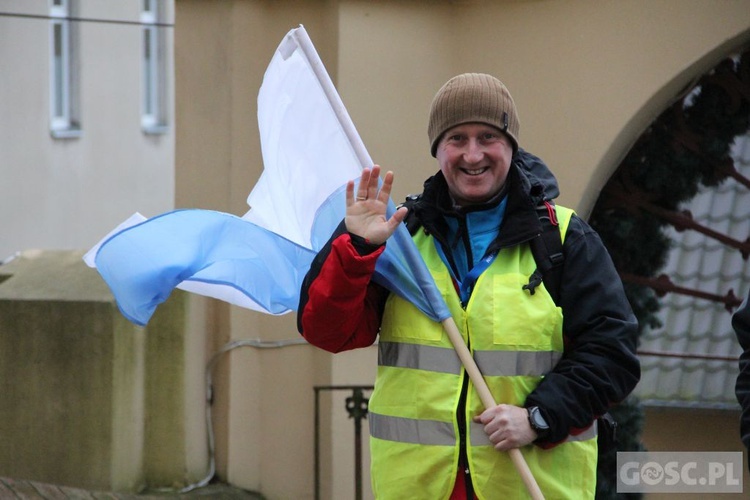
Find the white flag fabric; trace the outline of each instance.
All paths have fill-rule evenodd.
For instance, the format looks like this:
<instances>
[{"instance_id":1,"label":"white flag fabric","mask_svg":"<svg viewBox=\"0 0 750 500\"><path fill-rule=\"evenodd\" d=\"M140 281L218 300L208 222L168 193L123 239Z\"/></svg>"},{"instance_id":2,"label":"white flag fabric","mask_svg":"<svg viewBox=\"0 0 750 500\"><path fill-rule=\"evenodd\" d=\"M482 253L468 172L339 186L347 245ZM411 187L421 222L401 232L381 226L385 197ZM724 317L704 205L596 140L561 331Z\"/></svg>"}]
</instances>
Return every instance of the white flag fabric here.
<instances>
[{"instance_id":1,"label":"white flag fabric","mask_svg":"<svg viewBox=\"0 0 750 500\"><path fill-rule=\"evenodd\" d=\"M262 175L248 197L249 211L242 217L307 248L313 248L311 229L319 207L335 192L344 187L347 181L359 177L362 166L335 109L344 105L330 99L315 69L317 57L309 58L303 44L306 40L304 29L298 28L288 33L276 51L265 74L258 98L258 118L264 167ZM353 130L353 125L346 114L347 126Z\"/></svg>"},{"instance_id":2,"label":"white flag fabric","mask_svg":"<svg viewBox=\"0 0 750 500\"><path fill-rule=\"evenodd\" d=\"M258 97L258 115L264 170L248 198L250 209L243 217L207 210L177 210L150 219L132 218L122 224L89 251L84 260L98 271L112 290L121 313L136 324L145 325L159 304L166 300L175 287L269 314L282 314L297 309L301 283L315 256L345 216L345 186L349 180L358 178L362 168L372 166L372 162L304 28L300 26L287 34L275 53L265 75ZM451 315L405 228L402 224L389 241L377 264L374 280L413 303L433 320L442 321ZM389 216L396 210L390 201Z\"/></svg>"}]
</instances>

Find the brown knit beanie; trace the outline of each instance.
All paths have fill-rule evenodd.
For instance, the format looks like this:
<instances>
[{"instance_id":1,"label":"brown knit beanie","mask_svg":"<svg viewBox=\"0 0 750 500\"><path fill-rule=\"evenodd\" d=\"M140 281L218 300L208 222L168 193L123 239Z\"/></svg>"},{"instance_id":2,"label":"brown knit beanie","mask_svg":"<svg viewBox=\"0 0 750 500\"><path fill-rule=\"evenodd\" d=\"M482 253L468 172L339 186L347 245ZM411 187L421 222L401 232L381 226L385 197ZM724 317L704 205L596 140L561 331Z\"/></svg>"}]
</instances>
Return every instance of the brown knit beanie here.
<instances>
[{"instance_id":1,"label":"brown knit beanie","mask_svg":"<svg viewBox=\"0 0 750 500\"><path fill-rule=\"evenodd\" d=\"M489 124L503 131L510 138L515 153L518 148L519 120L514 102L507 88L502 82L490 75L475 73L466 73L451 78L437 93L432 102L429 118L428 135L431 146L431 155L435 157L438 143L446 130L463 123L478 122Z\"/></svg>"}]
</instances>

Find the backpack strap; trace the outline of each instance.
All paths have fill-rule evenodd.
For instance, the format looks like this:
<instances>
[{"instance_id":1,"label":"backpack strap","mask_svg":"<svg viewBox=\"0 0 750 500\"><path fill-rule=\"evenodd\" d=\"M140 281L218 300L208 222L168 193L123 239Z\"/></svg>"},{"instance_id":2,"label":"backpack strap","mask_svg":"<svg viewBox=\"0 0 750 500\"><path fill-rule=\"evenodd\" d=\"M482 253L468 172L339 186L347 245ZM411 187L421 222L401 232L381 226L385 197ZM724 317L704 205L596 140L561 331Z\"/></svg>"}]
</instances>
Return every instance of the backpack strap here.
<instances>
[{"instance_id":1,"label":"backpack strap","mask_svg":"<svg viewBox=\"0 0 750 500\"><path fill-rule=\"evenodd\" d=\"M557 214L557 207L551 202L546 200L537 209L537 214L542 228L541 233L530 242L530 246L537 268L529 279L529 283L521 287L533 295L537 286L544 282L546 289L557 305L559 301L559 292L564 255L562 247L564 236L572 211L558 207L565 212L564 230L560 225Z\"/></svg>"},{"instance_id":2,"label":"backpack strap","mask_svg":"<svg viewBox=\"0 0 750 500\"><path fill-rule=\"evenodd\" d=\"M404 222L406 225L409 232L412 236L414 235L421 225L413 210L413 206L421 199L422 195L420 194L411 194L406 196L406 200L396 208L404 207L408 208L408 212L406 218Z\"/></svg>"}]
</instances>

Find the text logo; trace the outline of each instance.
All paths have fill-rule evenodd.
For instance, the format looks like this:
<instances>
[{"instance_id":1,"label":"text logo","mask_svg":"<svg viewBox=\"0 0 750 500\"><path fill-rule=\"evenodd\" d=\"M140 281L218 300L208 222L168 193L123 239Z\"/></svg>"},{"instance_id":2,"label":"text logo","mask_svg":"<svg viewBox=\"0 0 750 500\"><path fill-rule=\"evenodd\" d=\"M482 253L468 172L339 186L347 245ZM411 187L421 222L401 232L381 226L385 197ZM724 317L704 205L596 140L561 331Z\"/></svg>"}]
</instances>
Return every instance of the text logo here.
<instances>
[{"instance_id":1,"label":"text logo","mask_svg":"<svg viewBox=\"0 0 750 500\"><path fill-rule=\"evenodd\" d=\"M742 452L617 452L617 493L742 493Z\"/></svg>"}]
</instances>

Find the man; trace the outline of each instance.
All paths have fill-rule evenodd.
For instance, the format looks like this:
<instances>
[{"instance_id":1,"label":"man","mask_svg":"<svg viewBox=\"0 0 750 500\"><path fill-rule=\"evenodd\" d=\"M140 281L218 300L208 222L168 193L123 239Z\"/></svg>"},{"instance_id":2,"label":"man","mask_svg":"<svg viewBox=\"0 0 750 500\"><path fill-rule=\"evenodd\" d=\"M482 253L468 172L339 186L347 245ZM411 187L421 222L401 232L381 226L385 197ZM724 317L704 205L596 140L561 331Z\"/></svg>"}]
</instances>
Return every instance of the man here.
<instances>
[{"instance_id":1,"label":"man","mask_svg":"<svg viewBox=\"0 0 750 500\"><path fill-rule=\"evenodd\" d=\"M739 373L736 381L735 392L738 401L741 407L740 436L742 441L746 448L750 448L750 292L739 308L732 316L732 326L743 351L739 359Z\"/></svg>"},{"instance_id":2,"label":"man","mask_svg":"<svg viewBox=\"0 0 750 500\"><path fill-rule=\"evenodd\" d=\"M354 181L347 186L345 219L317 257L303 283L297 327L309 342L332 353L372 345L379 336L378 374L369 407L373 491L378 499L515 498L524 494L524 486L505 450L520 448L544 495L549 498L594 498L596 476L596 419L631 392L641 373L635 353L637 325L612 262L596 233L570 210L549 204L541 179L520 166L528 154L518 148L519 120L509 90L497 78L482 74L463 74L449 80L436 94L430 110L428 133L432 153L441 170L425 182L423 193L388 219L384 212L394 178L388 171L378 191L379 166L364 170L355 194ZM370 281L377 259L395 228L405 221L498 405L485 410L442 328L404 300ZM559 226L559 237L564 238L559 291L532 282L537 266L530 245L543 230L538 211L540 205Z\"/></svg>"}]
</instances>

